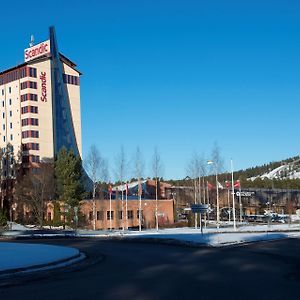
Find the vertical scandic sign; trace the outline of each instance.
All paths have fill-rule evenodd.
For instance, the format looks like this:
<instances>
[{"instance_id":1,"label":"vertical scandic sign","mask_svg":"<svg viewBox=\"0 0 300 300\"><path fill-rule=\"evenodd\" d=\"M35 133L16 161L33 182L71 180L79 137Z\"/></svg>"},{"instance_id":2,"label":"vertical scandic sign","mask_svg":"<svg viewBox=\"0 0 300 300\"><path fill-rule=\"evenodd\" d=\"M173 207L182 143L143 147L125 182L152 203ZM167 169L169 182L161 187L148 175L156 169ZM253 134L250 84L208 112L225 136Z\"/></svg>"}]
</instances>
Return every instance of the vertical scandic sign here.
<instances>
[{"instance_id":1,"label":"vertical scandic sign","mask_svg":"<svg viewBox=\"0 0 300 300\"><path fill-rule=\"evenodd\" d=\"M45 41L32 47L28 48L24 50L24 58L25 62L27 62L33 59L44 55L50 53L50 40L46 40L48 41Z\"/></svg>"},{"instance_id":2,"label":"vertical scandic sign","mask_svg":"<svg viewBox=\"0 0 300 300\"><path fill-rule=\"evenodd\" d=\"M40 100L43 102L47 102L47 87L46 72L41 71L43 72L40 73L40 77L39 77L41 81L41 95Z\"/></svg>"}]
</instances>

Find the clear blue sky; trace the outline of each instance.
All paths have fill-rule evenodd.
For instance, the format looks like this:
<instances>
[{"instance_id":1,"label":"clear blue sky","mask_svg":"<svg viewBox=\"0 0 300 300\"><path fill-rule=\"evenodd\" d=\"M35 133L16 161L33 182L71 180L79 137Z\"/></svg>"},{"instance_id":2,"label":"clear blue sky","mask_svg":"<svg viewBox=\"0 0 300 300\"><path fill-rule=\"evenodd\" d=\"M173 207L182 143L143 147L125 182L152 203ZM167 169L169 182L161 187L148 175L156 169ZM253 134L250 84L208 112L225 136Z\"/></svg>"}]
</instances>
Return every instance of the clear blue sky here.
<instances>
[{"instance_id":1,"label":"clear blue sky","mask_svg":"<svg viewBox=\"0 0 300 300\"><path fill-rule=\"evenodd\" d=\"M34 34L37 43L48 38L48 25L55 25L60 51L76 62L83 74L81 84L83 149L85 158L91 144L95 143L112 166L122 144L128 157L132 157L136 147L140 147L145 159L145 175L151 175L149 166L154 147L158 147L165 165L164 178L180 178L186 176L186 165L194 150L203 153L208 159L215 141L220 146L222 155L228 168L230 156L234 159L236 170L297 155L300 149L300 124L299 120L300 96L300 5L298 1L175 1L123 1L7 1L1 4L1 24L0 71L23 61L23 49L28 47L30 34Z\"/></svg>"}]
</instances>

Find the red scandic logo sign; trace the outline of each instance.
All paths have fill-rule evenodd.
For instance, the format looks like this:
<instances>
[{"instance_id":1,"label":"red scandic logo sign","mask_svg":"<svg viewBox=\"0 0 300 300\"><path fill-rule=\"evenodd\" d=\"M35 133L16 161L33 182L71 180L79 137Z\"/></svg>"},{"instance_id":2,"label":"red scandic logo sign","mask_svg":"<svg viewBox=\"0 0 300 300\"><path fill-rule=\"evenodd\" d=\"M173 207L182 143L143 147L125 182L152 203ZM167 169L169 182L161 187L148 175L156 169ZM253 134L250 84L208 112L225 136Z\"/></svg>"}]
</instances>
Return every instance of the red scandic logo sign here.
<instances>
[{"instance_id":1,"label":"red scandic logo sign","mask_svg":"<svg viewBox=\"0 0 300 300\"><path fill-rule=\"evenodd\" d=\"M43 102L47 102L47 85L46 76L46 72L41 72L39 77L41 81L41 95L40 100Z\"/></svg>"},{"instance_id":2,"label":"red scandic logo sign","mask_svg":"<svg viewBox=\"0 0 300 300\"><path fill-rule=\"evenodd\" d=\"M24 50L24 58L25 62L29 61L35 58L39 57L48 53L50 53L50 40L46 40L48 41L45 41L32 47L28 48Z\"/></svg>"}]
</instances>

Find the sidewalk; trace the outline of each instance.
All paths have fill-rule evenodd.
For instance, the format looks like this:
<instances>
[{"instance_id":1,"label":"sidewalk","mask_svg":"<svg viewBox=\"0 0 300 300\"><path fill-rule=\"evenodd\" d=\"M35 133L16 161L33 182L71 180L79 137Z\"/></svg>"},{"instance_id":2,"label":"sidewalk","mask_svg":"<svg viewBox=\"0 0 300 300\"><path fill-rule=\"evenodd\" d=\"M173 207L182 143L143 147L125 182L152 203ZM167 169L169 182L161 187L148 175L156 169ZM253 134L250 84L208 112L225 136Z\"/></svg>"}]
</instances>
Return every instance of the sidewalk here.
<instances>
[{"instance_id":1,"label":"sidewalk","mask_svg":"<svg viewBox=\"0 0 300 300\"><path fill-rule=\"evenodd\" d=\"M42 271L64 266L71 264L84 258L84 255L80 253L77 249L73 248L41 244L26 244L20 243L0 242L0 278L13 277L11 276L33 272Z\"/></svg>"}]
</instances>

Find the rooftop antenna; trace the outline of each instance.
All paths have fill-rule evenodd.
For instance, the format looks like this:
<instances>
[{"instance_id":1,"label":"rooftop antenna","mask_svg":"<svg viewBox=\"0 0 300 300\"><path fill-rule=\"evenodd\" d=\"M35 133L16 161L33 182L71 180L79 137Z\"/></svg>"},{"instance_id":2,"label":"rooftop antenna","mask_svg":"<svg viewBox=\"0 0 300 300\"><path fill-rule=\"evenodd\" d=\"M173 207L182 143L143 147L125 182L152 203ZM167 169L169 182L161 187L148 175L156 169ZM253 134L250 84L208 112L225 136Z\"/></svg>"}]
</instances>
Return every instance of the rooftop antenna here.
<instances>
[{"instance_id":1,"label":"rooftop antenna","mask_svg":"<svg viewBox=\"0 0 300 300\"><path fill-rule=\"evenodd\" d=\"M31 35L31 37L29 45L31 47L33 47L35 43L34 39L34 35Z\"/></svg>"}]
</instances>

